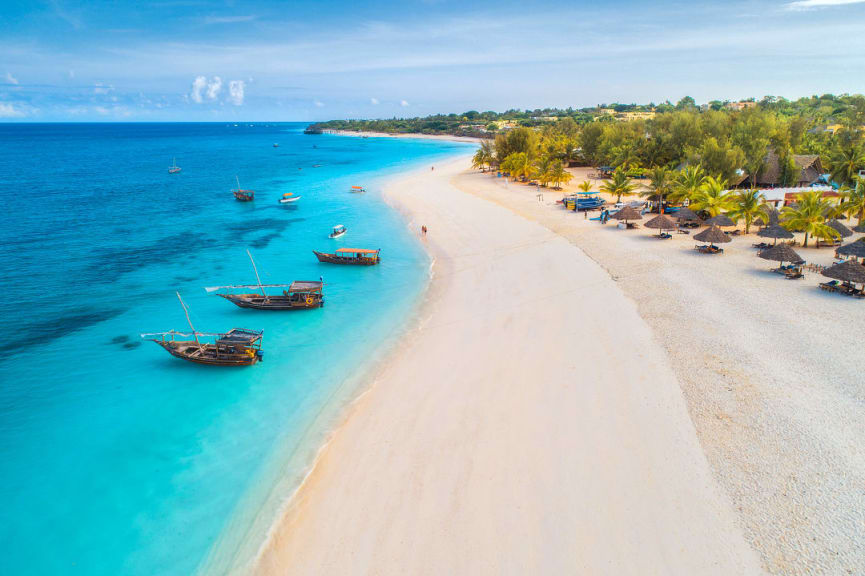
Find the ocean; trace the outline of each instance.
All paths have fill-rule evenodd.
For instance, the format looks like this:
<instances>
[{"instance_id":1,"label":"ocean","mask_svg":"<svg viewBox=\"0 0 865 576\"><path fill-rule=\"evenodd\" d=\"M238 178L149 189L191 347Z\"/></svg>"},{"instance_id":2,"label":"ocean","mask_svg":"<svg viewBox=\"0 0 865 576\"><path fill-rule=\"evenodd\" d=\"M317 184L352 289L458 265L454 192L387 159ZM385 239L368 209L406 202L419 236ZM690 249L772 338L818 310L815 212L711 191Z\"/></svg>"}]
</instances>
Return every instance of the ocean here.
<instances>
[{"instance_id":1,"label":"ocean","mask_svg":"<svg viewBox=\"0 0 865 576\"><path fill-rule=\"evenodd\" d=\"M174 575L223 570L226 563L248 555L265 534L268 516L298 483L343 406L357 392L358 376L402 335L427 283L429 262L415 234L381 198L379 190L385 177L465 153L472 145L442 141L303 134L304 123L211 123L207 124L0 124L0 241L0 285L4 289L0 309L0 566L1 574ZM264 330L264 361L246 369L199 366L174 358L139 334L188 327L175 291L182 295L197 331L217 332L239 327ZM256 282L246 251L250 250L265 284L324 278L326 305L320 309L286 312L244 310L204 290L205 286ZM381 248L382 265L374 267L343 267L318 263L311 251L340 247ZM254 203L239 203L231 197L236 181L257 193ZM327 238L332 226L344 223L349 232L338 241ZM276 202L286 191L302 197L287 207ZM349 194L350 185L366 186L367 194ZM167 173L175 157L181 173Z\"/></svg>"}]
</instances>

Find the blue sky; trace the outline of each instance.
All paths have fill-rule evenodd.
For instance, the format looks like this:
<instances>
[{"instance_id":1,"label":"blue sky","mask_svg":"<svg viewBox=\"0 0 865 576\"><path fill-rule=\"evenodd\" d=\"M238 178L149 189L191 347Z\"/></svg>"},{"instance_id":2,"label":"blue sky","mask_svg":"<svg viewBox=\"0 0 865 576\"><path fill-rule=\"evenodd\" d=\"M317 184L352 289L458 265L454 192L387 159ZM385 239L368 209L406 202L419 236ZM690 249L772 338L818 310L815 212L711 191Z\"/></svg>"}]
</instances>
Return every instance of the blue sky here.
<instances>
[{"instance_id":1,"label":"blue sky","mask_svg":"<svg viewBox=\"0 0 865 576\"><path fill-rule=\"evenodd\" d=\"M334 118L412 116L440 112L557 106L587 107L603 102L655 102L690 95L698 101L767 96L797 97L818 93L865 92L865 0L764 0L721 2L508 2L472 2L447 0L275 2L205 2L194 0L104 2L0 0L0 121L130 121L313 120Z\"/></svg>"}]
</instances>

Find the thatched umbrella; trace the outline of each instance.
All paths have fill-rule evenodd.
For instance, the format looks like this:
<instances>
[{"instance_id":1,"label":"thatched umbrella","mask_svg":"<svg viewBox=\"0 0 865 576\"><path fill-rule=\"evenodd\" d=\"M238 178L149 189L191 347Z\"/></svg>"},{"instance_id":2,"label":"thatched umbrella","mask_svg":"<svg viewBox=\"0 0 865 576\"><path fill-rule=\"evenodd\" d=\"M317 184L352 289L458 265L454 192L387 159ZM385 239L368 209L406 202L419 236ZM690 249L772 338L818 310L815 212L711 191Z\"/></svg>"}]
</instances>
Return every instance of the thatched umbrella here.
<instances>
[{"instance_id":1,"label":"thatched umbrella","mask_svg":"<svg viewBox=\"0 0 865 576\"><path fill-rule=\"evenodd\" d=\"M757 236L775 239L775 245L778 239L790 239L794 238L794 234L778 224L773 224L762 229L757 232Z\"/></svg>"},{"instance_id":2,"label":"thatched umbrella","mask_svg":"<svg viewBox=\"0 0 865 576\"><path fill-rule=\"evenodd\" d=\"M766 209L766 213L757 217L765 226L769 226L778 225L780 218L780 213L777 208L771 207ZM768 218L768 222L764 221Z\"/></svg>"},{"instance_id":3,"label":"thatched umbrella","mask_svg":"<svg viewBox=\"0 0 865 576\"><path fill-rule=\"evenodd\" d=\"M731 242L731 238L715 225L713 225L694 236L694 239L701 242L709 242L713 247L715 243L727 243Z\"/></svg>"},{"instance_id":4,"label":"thatched umbrella","mask_svg":"<svg viewBox=\"0 0 865 576\"><path fill-rule=\"evenodd\" d=\"M865 266L853 260L845 260L845 261L834 265L820 272L825 276L845 282L856 284L865 284Z\"/></svg>"},{"instance_id":5,"label":"thatched umbrella","mask_svg":"<svg viewBox=\"0 0 865 576\"><path fill-rule=\"evenodd\" d=\"M734 226L737 224L725 214L720 214L705 221L704 224L710 226L717 226L721 227Z\"/></svg>"},{"instance_id":6,"label":"thatched umbrella","mask_svg":"<svg viewBox=\"0 0 865 576\"><path fill-rule=\"evenodd\" d=\"M624 220L626 225L629 220L639 220L643 218L639 211L632 207L626 206L615 213L611 217L618 220Z\"/></svg>"},{"instance_id":7,"label":"thatched umbrella","mask_svg":"<svg viewBox=\"0 0 865 576\"><path fill-rule=\"evenodd\" d=\"M645 223L645 227L657 229L662 232L665 230L675 230L677 226L677 222L672 218L666 215L658 215Z\"/></svg>"},{"instance_id":8,"label":"thatched umbrella","mask_svg":"<svg viewBox=\"0 0 865 576\"><path fill-rule=\"evenodd\" d=\"M861 239L860 240L852 242L837 248L836 254L846 256L850 256L860 258L865 258L865 240Z\"/></svg>"},{"instance_id":9,"label":"thatched umbrella","mask_svg":"<svg viewBox=\"0 0 865 576\"><path fill-rule=\"evenodd\" d=\"M841 238L846 238L852 235L853 233L849 228L835 218L826 224L838 232Z\"/></svg>"},{"instance_id":10,"label":"thatched umbrella","mask_svg":"<svg viewBox=\"0 0 865 576\"><path fill-rule=\"evenodd\" d=\"M863 219L862 223L859 224L855 227L852 229L856 232L863 233L865 233L865 219Z\"/></svg>"},{"instance_id":11,"label":"thatched umbrella","mask_svg":"<svg viewBox=\"0 0 865 576\"><path fill-rule=\"evenodd\" d=\"M680 220L691 221L699 221L699 216L692 210L688 207L682 207L674 213L675 218Z\"/></svg>"},{"instance_id":12,"label":"thatched umbrella","mask_svg":"<svg viewBox=\"0 0 865 576\"><path fill-rule=\"evenodd\" d=\"M799 263L805 261L787 244L781 244L762 251L758 253L758 256L763 259L780 262L782 266L784 262Z\"/></svg>"}]
</instances>

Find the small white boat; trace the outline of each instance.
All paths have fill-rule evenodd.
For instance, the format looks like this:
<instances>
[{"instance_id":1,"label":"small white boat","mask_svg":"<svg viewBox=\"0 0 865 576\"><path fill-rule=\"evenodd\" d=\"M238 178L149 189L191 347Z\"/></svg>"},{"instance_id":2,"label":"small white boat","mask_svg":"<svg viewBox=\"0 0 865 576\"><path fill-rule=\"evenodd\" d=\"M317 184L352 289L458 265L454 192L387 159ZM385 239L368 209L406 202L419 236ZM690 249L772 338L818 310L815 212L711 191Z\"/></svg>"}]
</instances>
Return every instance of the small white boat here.
<instances>
[{"instance_id":1,"label":"small white boat","mask_svg":"<svg viewBox=\"0 0 865 576\"><path fill-rule=\"evenodd\" d=\"M280 147L279 146L279 144L277 143L273 143L273 147L276 148Z\"/></svg>"},{"instance_id":2,"label":"small white boat","mask_svg":"<svg viewBox=\"0 0 865 576\"><path fill-rule=\"evenodd\" d=\"M334 226L329 238L334 239L339 237L343 235L347 232L347 228L342 224Z\"/></svg>"},{"instance_id":3,"label":"small white boat","mask_svg":"<svg viewBox=\"0 0 865 576\"><path fill-rule=\"evenodd\" d=\"M279 201L279 203L283 204L287 204L295 202L301 199L301 196L294 196L293 193L285 193Z\"/></svg>"},{"instance_id":4,"label":"small white boat","mask_svg":"<svg viewBox=\"0 0 865 576\"><path fill-rule=\"evenodd\" d=\"M172 165L168 170L169 174L179 173L182 169L176 165L176 158L175 158Z\"/></svg>"},{"instance_id":5,"label":"small white boat","mask_svg":"<svg viewBox=\"0 0 865 576\"><path fill-rule=\"evenodd\" d=\"M350 187L350 192L355 193L362 193L366 192L364 188L361 186L354 186L354 185Z\"/></svg>"}]
</instances>

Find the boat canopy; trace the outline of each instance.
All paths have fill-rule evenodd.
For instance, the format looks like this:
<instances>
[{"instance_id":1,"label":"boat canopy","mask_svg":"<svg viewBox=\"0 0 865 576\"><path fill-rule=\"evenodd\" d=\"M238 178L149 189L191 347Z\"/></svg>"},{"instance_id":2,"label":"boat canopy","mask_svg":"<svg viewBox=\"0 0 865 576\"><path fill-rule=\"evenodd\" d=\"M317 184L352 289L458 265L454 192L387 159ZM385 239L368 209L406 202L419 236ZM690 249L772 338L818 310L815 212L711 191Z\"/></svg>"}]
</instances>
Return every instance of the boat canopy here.
<instances>
[{"instance_id":1,"label":"boat canopy","mask_svg":"<svg viewBox=\"0 0 865 576\"><path fill-rule=\"evenodd\" d=\"M320 281L294 281L290 286L288 292L295 292L306 293L311 292L321 292L324 283Z\"/></svg>"},{"instance_id":2,"label":"boat canopy","mask_svg":"<svg viewBox=\"0 0 865 576\"><path fill-rule=\"evenodd\" d=\"M293 195L293 193L289 192L283 194L283 197L289 197Z\"/></svg>"},{"instance_id":3,"label":"boat canopy","mask_svg":"<svg viewBox=\"0 0 865 576\"><path fill-rule=\"evenodd\" d=\"M291 286L288 284L257 284L253 285L233 285L219 286L205 287L206 292L210 293L222 289L251 289L266 288L287 287Z\"/></svg>"},{"instance_id":4,"label":"boat canopy","mask_svg":"<svg viewBox=\"0 0 865 576\"><path fill-rule=\"evenodd\" d=\"M350 187L353 189L360 190L364 189L363 188L362 186L356 186L354 185Z\"/></svg>"},{"instance_id":5,"label":"boat canopy","mask_svg":"<svg viewBox=\"0 0 865 576\"><path fill-rule=\"evenodd\" d=\"M373 250L374 249L364 249L344 248L340 248L336 250L336 254L344 254L348 253L357 254L377 254L381 251L377 249Z\"/></svg>"},{"instance_id":6,"label":"boat canopy","mask_svg":"<svg viewBox=\"0 0 865 576\"><path fill-rule=\"evenodd\" d=\"M220 341L227 342L252 343L262 338L263 331L258 331L240 328L235 328L224 334L220 334Z\"/></svg>"},{"instance_id":7,"label":"boat canopy","mask_svg":"<svg viewBox=\"0 0 865 576\"><path fill-rule=\"evenodd\" d=\"M345 226L341 224L339 224L333 227L334 232L335 231L341 230L345 228Z\"/></svg>"}]
</instances>

